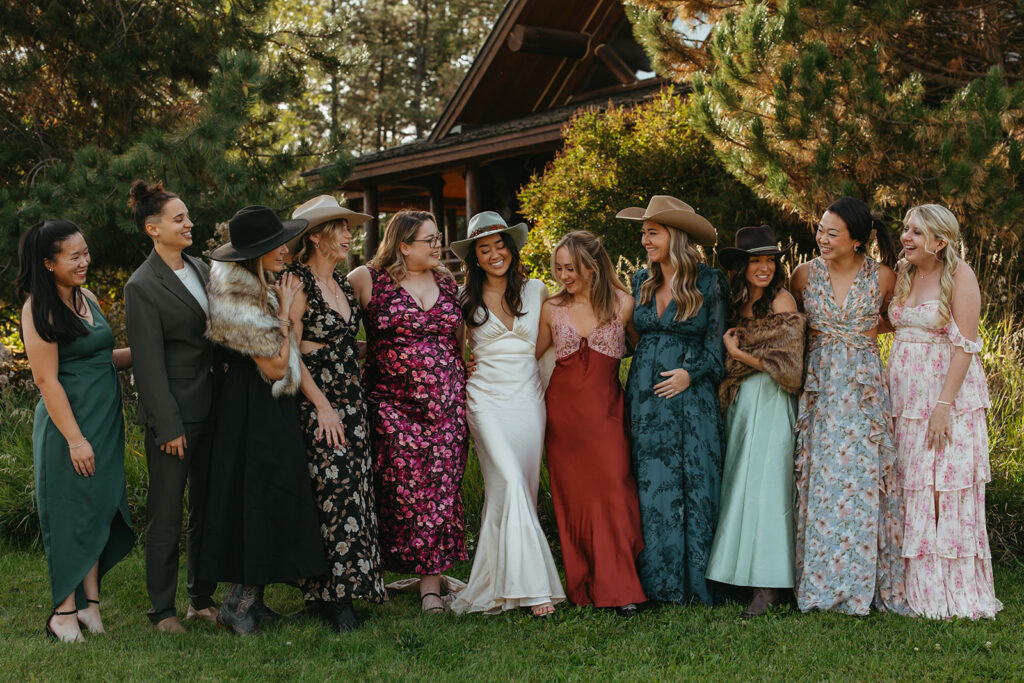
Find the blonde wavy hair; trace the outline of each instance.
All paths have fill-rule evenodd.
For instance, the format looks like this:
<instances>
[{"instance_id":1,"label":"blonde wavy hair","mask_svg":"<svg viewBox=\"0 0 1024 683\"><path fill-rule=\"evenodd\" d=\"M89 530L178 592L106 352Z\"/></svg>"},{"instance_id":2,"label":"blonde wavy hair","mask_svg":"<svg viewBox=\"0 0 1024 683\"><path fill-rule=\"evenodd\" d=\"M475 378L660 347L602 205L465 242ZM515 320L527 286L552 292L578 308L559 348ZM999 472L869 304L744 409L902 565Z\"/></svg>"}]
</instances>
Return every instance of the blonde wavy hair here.
<instances>
[{"instance_id":1,"label":"blonde wavy hair","mask_svg":"<svg viewBox=\"0 0 1024 683\"><path fill-rule=\"evenodd\" d=\"M414 210L401 210L392 216L385 227L383 236L374 256L368 265L378 271L385 270L389 273L395 282L400 282L406 277L408 272L404 257L399 246L404 243L408 244L415 240L421 225L429 220L437 225L436 217L430 212ZM450 271L442 264L434 267L434 271L450 279L455 279Z\"/></svg>"},{"instance_id":2,"label":"blonde wavy hair","mask_svg":"<svg viewBox=\"0 0 1024 683\"><path fill-rule=\"evenodd\" d=\"M589 231L574 231L567 234L560 240L552 251L551 260L551 271L554 276L557 250L564 247L567 251L574 269L581 276L584 268L593 271L593 278L590 286L589 299L599 325L607 323L617 316L619 308L616 290L620 290L629 294L629 290L619 279L611 261L600 239ZM564 286L554 295L562 306L568 300L569 294Z\"/></svg>"},{"instance_id":3,"label":"blonde wavy hair","mask_svg":"<svg viewBox=\"0 0 1024 683\"><path fill-rule=\"evenodd\" d=\"M339 219L329 221L308 230L301 236L298 248L293 256L294 261L300 263L304 263L308 262L310 256L316 248L314 243L310 238L314 235L322 235L321 239L336 242L339 234L345 229L349 227L351 233L347 219Z\"/></svg>"},{"instance_id":4,"label":"blonde wavy hair","mask_svg":"<svg viewBox=\"0 0 1024 683\"><path fill-rule=\"evenodd\" d=\"M669 284L677 309L673 321L682 321L696 316L703 304L703 297L696 285L699 264L705 260L699 247L691 241L685 231L658 223L668 231L670 236L669 253L670 261L675 271ZM648 279L640 286L639 303L645 305L654 299L655 293L664 280L661 265L647 260Z\"/></svg>"},{"instance_id":5,"label":"blonde wavy hair","mask_svg":"<svg viewBox=\"0 0 1024 683\"><path fill-rule=\"evenodd\" d=\"M910 208L904 219L903 224L906 229L912 220L925 236L925 250L941 262L939 312L942 323L947 324L950 319L955 274L961 258L960 251L961 238L958 221L952 212L945 207L937 204L924 204ZM906 261L901 251L896 283L892 303L903 304L908 298L913 280L919 268ZM946 245L939 250L933 247L938 241L945 241Z\"/></svg>"}]
</instances>

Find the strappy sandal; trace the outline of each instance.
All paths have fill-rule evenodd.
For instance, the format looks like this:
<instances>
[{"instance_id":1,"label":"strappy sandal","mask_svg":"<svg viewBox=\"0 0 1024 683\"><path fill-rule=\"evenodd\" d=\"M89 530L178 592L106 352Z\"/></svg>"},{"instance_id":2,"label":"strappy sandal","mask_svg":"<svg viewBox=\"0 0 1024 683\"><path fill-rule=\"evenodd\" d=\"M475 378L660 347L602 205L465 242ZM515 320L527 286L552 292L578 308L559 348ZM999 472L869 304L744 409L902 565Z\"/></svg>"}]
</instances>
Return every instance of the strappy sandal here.
<instances>
[{"instance_id":1,"label":"strappy sandal","mask_svg":"<svg viewBox=\"0 0 1024 683\"><path fill-rule=\"evenodd\" d=\"M441 595L435 592L421 593L421 610L427 613L436 614L444 612L443 602ZM436 597L440 601L442 601L442 605L434 607L426 608L422 607L422 603L424 599L431 596Z\"/></svg>"},{"instance_id":2,"label":"strappy sandal","mask_svg":"<svg viewBox=\"0 0 1024 683\"><path fill-rule=\"evenodd\" d=\"M51 621L54 616L65 616L79 613L77 609L68 611L59 611L55 608L47 618L45 624L45 631L46 635L56 640L63 642L75 642L82 639L80 635L78 639L66 639L58 635L51 627Z\"/></svg>"},{"instance_id":3,"label":"strappy sandal","mask_svg":"<svg viewBox=\"0 0 1024 683\"><path fill-rule=\"evenodd\" d=\"M106 632L103 630L96 630L89 624L80 617L78 617L78 621L80 625L86 627L90 633L95 634L99 634ZM90 599L86 598L86 602L90 604L100 605L100 601L97 599Z\"/></svg>"}]
</instances>

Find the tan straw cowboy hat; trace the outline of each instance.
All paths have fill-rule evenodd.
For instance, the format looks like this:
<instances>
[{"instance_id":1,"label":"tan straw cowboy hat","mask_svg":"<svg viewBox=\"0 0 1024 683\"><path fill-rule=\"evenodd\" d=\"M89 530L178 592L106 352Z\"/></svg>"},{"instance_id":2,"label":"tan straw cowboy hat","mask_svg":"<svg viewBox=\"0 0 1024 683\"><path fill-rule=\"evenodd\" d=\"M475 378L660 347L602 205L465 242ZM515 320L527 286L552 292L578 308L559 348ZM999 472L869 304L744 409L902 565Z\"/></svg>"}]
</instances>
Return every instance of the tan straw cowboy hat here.
<instances>
[{"instance_id":1,"label":"tan straw cowboy hat","mask_svg":"<svg viewBox=\"0 0 1024 683\"><path fill-rule=\"evenodd\" d=\"M501 215L493 211L487 211L474 215L470 220L467 227L468 238L451 243L450 248L460 260L465 261L476 240L493 234L500 233L507 235L515 244L520 249L525 242L528 234L528 226L524 223L519 223L513 226L509 226Z\"/></svg>"},{"instance_id":2,"label":"tan straw cowboy hat","mask_svg":"<svg viewBox=\"0 0 1024 683\"><path fill-rule=\"evenodd\" d=\"M292 219L303 219L308 221L308 231L326 222L345 219L351 229L371 219L370 215L356 212L350 209L340 206L337 200L329 195L319 195L307 201L295 208L292 215ZM296 238L289 241L287 245L290 253L294 254L298 250L301 234Z\"/></svg>"},{"instance_id":3,"label":"tan straw cowboy hat","mask_svg":"<svg viewBox=\"0 0 1024 683\"><path fill-rule=\"evenodd\" d=\"M694 241L703 246L713 246L717 241L717 233L709 221L695 212L691 206L680 200L666 195L653 195L646 208L640 207L630 207L622 210L616 214L616 218L641 222L648 220L683 231L692 237Z\"/></svg>"}]
</instances>

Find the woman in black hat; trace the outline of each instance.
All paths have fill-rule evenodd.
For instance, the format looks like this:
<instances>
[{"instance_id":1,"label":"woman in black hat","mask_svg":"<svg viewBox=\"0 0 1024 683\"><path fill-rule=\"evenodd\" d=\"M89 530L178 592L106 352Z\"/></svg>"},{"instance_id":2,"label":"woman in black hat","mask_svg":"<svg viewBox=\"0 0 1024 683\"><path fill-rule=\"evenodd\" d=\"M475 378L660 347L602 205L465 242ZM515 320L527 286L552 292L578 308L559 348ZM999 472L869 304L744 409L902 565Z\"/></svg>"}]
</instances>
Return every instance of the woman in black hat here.
<instances>
[{"instance_id":1,"label":"woman in black hat","mask_svg":"<svg viewBox=\"0 0 1024 683\"><path fill-rule=\"evenodd\" d=\"M726 375L719 388L720 404L725 415L726 449L718 523L706 575L708 579L736 586L753 587L753 597L741 617L750 618L765 614L769 606L781 602L781 590L794 586L793 453L795 444L796 396L800 391L803 362L805 317L797 311L796 302L786 288L786 274L780 258L793 244L779 248L770 225L738 229L735 248L720 249L718 258L730 275L732 326L723 337L727 355L725 362Z\"/></svg>"},{"instance_id":2,"label":"woman in black hat","mask_svg":"<svg viewBox=\"0 0 1024 683\"><path fill-rule=\"evenodd\" d=\"M269 583L290 582L327 573L317 514L307 470L305 448L295 398L301 380L298 344L292 337L287 311L300 287L299 279L287 273L271 285L271 278L282 270L289 240L301 234L308 224L306 220L280 221L268 207L252 206L239 210L229 223L231 241L213 251L209 286L209 339L224 347L227 370L217 408L207 512L200 555L200 578L232 583L218 614L219 624L241 636L259 631L259 623L278 616L262 603L263 587Z\"/></svg>"}]
</instances>

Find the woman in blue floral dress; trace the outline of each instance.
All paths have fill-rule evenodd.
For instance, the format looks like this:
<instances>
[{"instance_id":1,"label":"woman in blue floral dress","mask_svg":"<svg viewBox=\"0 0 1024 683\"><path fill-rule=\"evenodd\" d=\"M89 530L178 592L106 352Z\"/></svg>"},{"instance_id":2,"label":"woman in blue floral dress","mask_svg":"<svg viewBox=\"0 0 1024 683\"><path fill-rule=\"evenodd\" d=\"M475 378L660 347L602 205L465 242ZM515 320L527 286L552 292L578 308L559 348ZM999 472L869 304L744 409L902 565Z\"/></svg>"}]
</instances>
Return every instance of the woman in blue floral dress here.
<instances>
[{"instance_id":1,"label":"woman in blue floral dress","mask_svg":"<svg viewBox=\"0 0 1024 683\"><path fill-rule=\"evenodd\" d=\"M672 197L654 196L646 209L638 207L623 210L618 217L642 222L642 240L650 261L632 280L635 303L633 323L639 338L630 369L626 390L631 437L631 454L637 481L645 547L638 557L638 573L647 597L667 602L712 604L718 597L704 579L717 522L724 453L724 430L716 393L724 372L724 348L722 338L727 326L729 293L724 274L704 264L694 244L713 245L718 237L712 225L686 204Z\"/></svg>"},{"instance_id":2,"label":"woman in blue floral dress","mask_svg":"<svg viewBox=\"0 0 1024 683\"><path fill-rule=\"evenodd\" d=\"M874 232L884 259L890 263L895 259L892 237L861 200L845 197L834 202L823 214L815 233L821 256L795 269L790 289L807 314L808 332L804 390L799 401L797 428L796 597L800 610L822 609L857 615L867 614L873 602L881 610L905 612L900 536L902 520L900 494L888 395L876 340L880 314L885 314L895 281L894 271L864 254Z\"/></svg>"}]
</instances>

